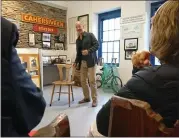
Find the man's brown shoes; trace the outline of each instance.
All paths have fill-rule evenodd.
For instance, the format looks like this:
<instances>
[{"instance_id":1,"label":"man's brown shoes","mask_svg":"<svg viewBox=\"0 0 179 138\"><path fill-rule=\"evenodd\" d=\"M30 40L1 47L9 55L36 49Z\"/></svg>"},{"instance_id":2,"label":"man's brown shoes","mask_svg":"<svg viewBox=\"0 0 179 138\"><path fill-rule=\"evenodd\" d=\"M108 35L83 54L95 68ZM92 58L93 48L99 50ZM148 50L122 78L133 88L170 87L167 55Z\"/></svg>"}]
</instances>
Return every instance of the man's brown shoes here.
<instances>
[{"instance_id":1,"label":"man's brown shoes","mask_svg":"<svg viewBox=\"0 0 179 138\"><path fill-rule=\"evenodd\" d=\"M96 107L97 105L97 101L95 100L93 100L92 105L92 107Z\"/></svg>"},{"instance_id":2,"label":"man's brown shoes","mask_svg":"<svg viewBox=\"0 0 179 138\"><path fill-rule=\"evenodd\" d=\"M90 99L84 99L80 101L79 100L79 104L81 104L85 103L90 102Z\"/></svg>"},{"instance_id":3,"label":"man's brown shoes","mask_svg":"<svg viewBox=\"0 0 179 138\"><path fill-rule=\"evenodd\" d=\"M79 104L87 103L90 102L90 99L84 99L80 101L79 100ZM97 105L97 101L95 100L93 100L92 105L92 107L96 107Z\"/></svg>"}]
</instances>

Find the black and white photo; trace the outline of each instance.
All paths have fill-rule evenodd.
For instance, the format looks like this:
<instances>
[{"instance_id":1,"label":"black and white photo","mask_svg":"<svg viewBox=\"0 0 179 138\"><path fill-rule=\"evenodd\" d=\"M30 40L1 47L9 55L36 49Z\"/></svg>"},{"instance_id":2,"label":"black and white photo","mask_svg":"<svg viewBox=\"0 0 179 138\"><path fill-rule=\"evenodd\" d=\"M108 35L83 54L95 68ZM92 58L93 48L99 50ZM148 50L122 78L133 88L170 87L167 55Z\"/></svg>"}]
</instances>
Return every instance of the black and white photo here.
<instances>
[{"instance_id":1,"label":"black and white photo","mask_svg":"<svg viewBox=\"0 0 179 138\"><path fill-rule=\"evenodd\" d=\"M136 51L128 50L130 51L125 51L125 60L131 60L133 53L134 55Z\"/></svg>"},{"instance_id":2,"label":"black and white photo","mask_svg":"<svg viewBox=\"0 0 179 138\"><path fill-rule=\"evenodd\" d=\"M58 50L64 50L64 46L63 43L55 43L55 49Z\"/></svg>"},{"instance_id":3,"label":"black and white photo","mask_svg":"<svg viewBox=\"0 0 179 138\"><path fill-rule=\"evenodd\" d=\"M30 69L33 68L37 68L38 66L38 62L36 57L32 57L28 58L31 60L29 60L30 64Z\"/></svg>"},{"instance_id":4,"label":"black and white photo","mask_svg":"<svg viewBox=\"0 0 179 138\"><path fill-rule=\"evenodd\" d=\"M128 39L124 39L124 50L137 50L138 48L138 38L132 38Z\"/></svg>"},{"instance_id":5,"label":"black and white photo","mask_svg":"<svg viewBox=\"0 0 179 138\"><path fill-rule=\"evenodd\" d=\"M50 42L51 40L51 34L45 33L43 33L42 36L42 41Z\"/></svg>"},{"instance_id":6,"label":"black and white photo","mask_svg":"<svg viewBox=\"0 0 179 138\"><path fill-rule=\"evenodd\" d=\"M43 42L43 48L46 49L50 49L51 47L51 43L49 42Z\"/></svg>"}]
</instances>

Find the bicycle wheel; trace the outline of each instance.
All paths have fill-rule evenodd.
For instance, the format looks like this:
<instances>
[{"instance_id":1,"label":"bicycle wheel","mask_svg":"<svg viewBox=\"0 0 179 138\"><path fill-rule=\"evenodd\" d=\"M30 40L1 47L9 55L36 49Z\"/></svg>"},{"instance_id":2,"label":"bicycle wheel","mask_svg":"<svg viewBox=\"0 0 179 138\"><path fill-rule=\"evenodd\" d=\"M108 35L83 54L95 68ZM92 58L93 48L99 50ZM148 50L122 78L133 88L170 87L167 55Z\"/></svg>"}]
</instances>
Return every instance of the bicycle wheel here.
<instances>
[{"instance_id":1,"label":"bicycle wheel","mask_svg":"<svg viewBox=\"0 0 179 138\"><path fill-rule=\"evenodd\" d=\"M96 80L97 88L100 88L102 85L102 73L96 73Z\"/></svg>"},{"instance_id":2,"label":"bicycle wheel","mask_svg":"<svg viewBox=\"0 0 179 138\"><path fill-rule=\"evenodd\" d=\"M117 93L119 91L122 86L122 81L118 76L114 76L111 82L111 85L114 92Z\"/></svg>"}]
</instances>

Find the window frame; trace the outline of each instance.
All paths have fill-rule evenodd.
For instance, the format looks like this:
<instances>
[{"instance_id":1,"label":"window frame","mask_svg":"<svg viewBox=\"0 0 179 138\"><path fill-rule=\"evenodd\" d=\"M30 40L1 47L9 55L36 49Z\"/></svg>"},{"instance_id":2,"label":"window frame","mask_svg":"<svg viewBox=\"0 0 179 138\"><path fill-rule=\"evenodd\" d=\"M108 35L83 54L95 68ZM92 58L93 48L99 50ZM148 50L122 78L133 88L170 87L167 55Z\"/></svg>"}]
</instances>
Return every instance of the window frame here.
<instances>
[{"instance_id":1,"label":"window frame","mask_svg":"<svg viewBox=\"0 0 179 138\"><path fill-rule=\"evenodd\" d=\"M112 19L115 18L120 18L121 16L121 9L119 9L112 11L103 13L98 15L98 39L100 47L99 48L98 53L98 57L102 57L102 45L103 39L102 41L103 35L103 21L106 20ZM120 39L119 41L119 46L120 44ZM120 56L120 52L119 50L119 54ZM117 41L119 40L114 40ZM120 59L119 60L120 62Z\"/></svg>"},{"instance_id":2,"label":"window frame","mask_svg":"<svg viewBox=\"0 0 179 138\"><path fill-rule=\"evenodd\" d=\"M160 1L151 3L151 12L150 16L152 19L152 15L153 17L154 15L157 10L166 0L162 0ZM152 65L153 66L157 66L155 62L155 56L151 55L150 58L150 62ZM151 28L151 25L150 26Z\"/></svg>"}]
</instances>

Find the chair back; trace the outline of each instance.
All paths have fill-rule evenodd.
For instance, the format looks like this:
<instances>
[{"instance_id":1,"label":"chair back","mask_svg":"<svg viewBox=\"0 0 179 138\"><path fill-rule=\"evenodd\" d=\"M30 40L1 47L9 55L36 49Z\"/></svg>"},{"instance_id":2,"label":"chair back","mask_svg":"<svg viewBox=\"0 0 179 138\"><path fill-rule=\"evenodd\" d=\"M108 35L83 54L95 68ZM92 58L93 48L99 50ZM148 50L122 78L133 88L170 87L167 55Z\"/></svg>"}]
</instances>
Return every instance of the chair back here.
<instances>
[{"instance_id":1,"label":"chair back","mask_svg":"<svg viewBox=\"0 0 179 138\"><path fill-rule=\"evenodd\" d=\"M112 100L111 103L110 118L108 136L111 137L145 137L166 136L179 136L179 127L178 123L174 129L170 129L166 128L164 124L160 121L162 121L162 117L158 114L153 111L148 103L146 102L141 101L132 99L128 99L116 96L113 96L111 100Z\"/></svg>"},{"instance_id":2,"label":"chair back","mask_svg":"<svg viewBox=\"0 0 179 138\"><path fill-rule=\"evenodd\" d=\"M70 137L70 128L68 116L64 114L61 114L59 115L48 125L38 130L32 137Z\"/></svg>"},{"instance_id":3,"label":"chair back","mask_svg":"<svg viewBox=\"0 0 179 138\"><path fill-rule=\"evenodd\" d=\"M70 64L57 64L58 72L59 70L60 81L71 81L71 77L72 73L71 74L72 65Z\"/></svg>"}]
</instances>

